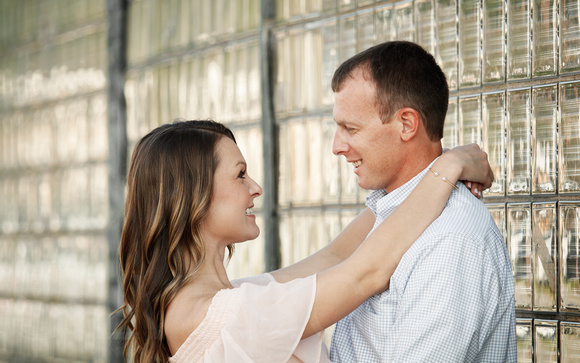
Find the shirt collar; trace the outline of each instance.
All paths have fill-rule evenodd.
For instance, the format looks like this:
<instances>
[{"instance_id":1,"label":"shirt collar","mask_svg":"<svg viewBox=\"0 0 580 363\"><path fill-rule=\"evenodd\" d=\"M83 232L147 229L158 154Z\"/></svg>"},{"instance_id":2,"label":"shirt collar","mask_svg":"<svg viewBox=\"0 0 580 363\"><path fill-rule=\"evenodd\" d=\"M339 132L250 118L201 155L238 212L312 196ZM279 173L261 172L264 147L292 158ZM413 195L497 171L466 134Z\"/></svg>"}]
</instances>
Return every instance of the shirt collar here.
<instances>
[{"instance_id":1,"label":"shirt collar","mask_svg":"<svg viewBox=\"0 0 580 363\"><path fill-rule=\"evenodd\" d=\"M376 190L369 194L366 199L366 206L370 208L376 216L386 217L398 206L399 206L417 185L438 158L437 158L426 168L419 173L405 184L389 193L387 193L384 189Z\"/></svg>"}]
</instances>

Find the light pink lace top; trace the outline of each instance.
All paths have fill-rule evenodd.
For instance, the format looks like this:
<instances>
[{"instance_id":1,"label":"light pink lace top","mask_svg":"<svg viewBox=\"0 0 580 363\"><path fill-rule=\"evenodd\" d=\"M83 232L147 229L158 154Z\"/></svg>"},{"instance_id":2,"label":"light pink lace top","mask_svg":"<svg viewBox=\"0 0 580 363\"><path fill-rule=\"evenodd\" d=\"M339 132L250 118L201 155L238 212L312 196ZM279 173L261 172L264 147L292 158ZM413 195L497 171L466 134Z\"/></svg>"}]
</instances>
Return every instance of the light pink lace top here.
<instances>
[{"instance_id":1,"label":"light pink lace top","mask_svg":"<svg viewBox=\"0 0 580 363\"><path fill-rule=\"evenodd\" d=\"M322 332L300 341L300 339L312 311L316 288L316 275L283 284L277 283L270 274L264 274L231 282L236 288L221 290L214 296L205 318L178 350L174 356L169 359L170 363L201 362L313 362L330 362L326 347L322 341Z\"/></svg>"}]
</instances>

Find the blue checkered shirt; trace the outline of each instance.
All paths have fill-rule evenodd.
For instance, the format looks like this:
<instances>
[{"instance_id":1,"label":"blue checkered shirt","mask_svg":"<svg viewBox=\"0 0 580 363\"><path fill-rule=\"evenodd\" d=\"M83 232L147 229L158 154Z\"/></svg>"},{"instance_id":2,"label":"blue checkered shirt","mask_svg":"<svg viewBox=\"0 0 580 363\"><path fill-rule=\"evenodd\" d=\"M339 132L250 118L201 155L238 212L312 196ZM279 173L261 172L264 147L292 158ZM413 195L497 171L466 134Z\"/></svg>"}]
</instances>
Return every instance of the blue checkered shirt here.
<instances>
[{"instance_id":1,"label":"blue checkered shirt","mask_svg":"<svg viewBox=\"0 0 580 363\"><path fill-rule=\"evenodd\" d=\"M404 255L391 279L389 288L382 293L371 297L352 313L337 323L332 339L330 354L332 362L516 362L515 305L513 274L504 241L485 205L471 194L463 184L458 183L459 190L453 191L443 213L422 235ZM374 191L367 198L367 206L372 209L376 217L375 228L401 203L426 173L426 169L403 186L388 194L383 190Z\"/></svg>"}]
</instances>

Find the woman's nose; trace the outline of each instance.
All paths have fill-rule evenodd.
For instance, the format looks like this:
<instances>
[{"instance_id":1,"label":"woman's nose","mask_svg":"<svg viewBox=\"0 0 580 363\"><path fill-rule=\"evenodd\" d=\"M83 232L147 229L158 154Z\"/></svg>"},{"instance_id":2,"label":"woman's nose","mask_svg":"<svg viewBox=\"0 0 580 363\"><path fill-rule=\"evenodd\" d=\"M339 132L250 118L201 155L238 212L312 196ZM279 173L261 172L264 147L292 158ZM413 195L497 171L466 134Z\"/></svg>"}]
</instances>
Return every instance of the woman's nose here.
<instances>
[{"instance_id":1,"label":"woman's nose","mask_svg":"<svg viewBox=\"0 0 580 363\"><path fill-rule=\"evenodd\" d=\"M261 195L262 195L263 191L260 185L252 179L252 185L250 191L252 196L257 197Z\"/></svg>"}]
</instances>

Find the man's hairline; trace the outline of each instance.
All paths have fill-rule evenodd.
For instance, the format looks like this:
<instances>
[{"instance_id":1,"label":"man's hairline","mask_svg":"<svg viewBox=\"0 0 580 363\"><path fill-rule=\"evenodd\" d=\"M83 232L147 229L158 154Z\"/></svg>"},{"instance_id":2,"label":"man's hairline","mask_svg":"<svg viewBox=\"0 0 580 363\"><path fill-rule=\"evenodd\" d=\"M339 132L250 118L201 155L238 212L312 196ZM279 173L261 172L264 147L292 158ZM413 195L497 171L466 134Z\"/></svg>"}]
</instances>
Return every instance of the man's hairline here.
<instances>
[{"instance_id":1,"label":"man's hairline","mask_svg":"<svg viewBox=\"0 0 580 363\"><path fill-rule=\"evenodd\" d=\"M340 93L344 88L346 83L350 81L355 79L354 74L357 70L360 70L364 80L369 82L373 86L374 98L374 102L373 104L376 109L382 123L385 124L389 122L392 118L395 112L391 111L388 115L384 115L381 111L382 102L379 96L377 82L375 78L372 74L370 60L367 60L358 64L349 71L340 81L337 85L336 90L333 90L334 93Z\"/></svg>"}]
</instances>

